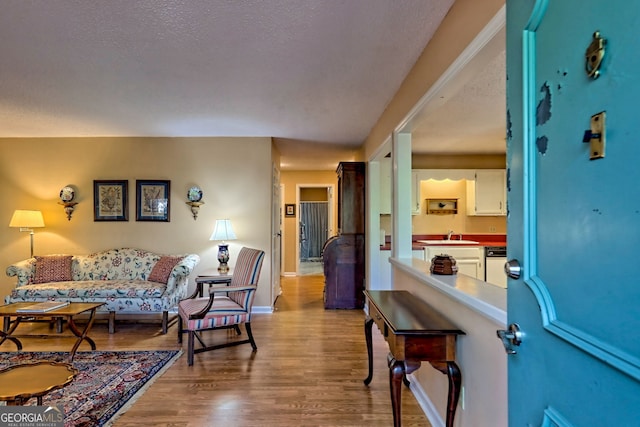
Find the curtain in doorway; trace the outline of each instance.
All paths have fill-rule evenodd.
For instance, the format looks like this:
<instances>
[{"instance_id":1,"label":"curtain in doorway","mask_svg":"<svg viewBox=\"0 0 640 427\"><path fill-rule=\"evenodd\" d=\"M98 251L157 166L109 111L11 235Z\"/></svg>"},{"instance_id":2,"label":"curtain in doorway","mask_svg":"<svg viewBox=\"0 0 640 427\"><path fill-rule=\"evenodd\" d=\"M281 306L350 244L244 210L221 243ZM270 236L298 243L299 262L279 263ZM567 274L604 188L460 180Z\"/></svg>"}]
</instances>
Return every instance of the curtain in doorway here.
<instances>
[{"instance_id":1,"label":"curtain in doorway","mask_svg":"<svg viewBox=\"0 0 640 427\"><path fill-rule=\"evenodd\" d=\"M324 244L327 239L328 227L328 202L300 202L300 259L304 261L315 260L319 260L321 256L321 252Z\"/></svg>"}]
</instances>

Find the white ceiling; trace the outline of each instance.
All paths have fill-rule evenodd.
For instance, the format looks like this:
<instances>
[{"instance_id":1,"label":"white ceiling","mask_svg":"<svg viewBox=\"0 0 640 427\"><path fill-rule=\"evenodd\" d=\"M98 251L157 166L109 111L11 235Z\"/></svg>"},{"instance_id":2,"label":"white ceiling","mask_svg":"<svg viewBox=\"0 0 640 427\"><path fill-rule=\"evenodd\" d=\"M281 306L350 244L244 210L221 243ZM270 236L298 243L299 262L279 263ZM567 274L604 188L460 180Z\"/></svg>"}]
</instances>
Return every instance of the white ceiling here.
<instances>
[{"instance_id":1,"label":"white ceiling","mask_svg":"<svg viewBox=\"0 0 640 427\"><path fill-rule=\"evenodd\" d=\"M449 75L437 93L433 93L403 131L412 133L412 149L413 153L434 154L506 154L506 76L505 29L503 25L468 61L462 69L456 70L454 75Z\"/></svg>"},{"instance_id":2,"label":"white ceiling","mask_svg":"<svg viewBox=\"0 0 640 427\"><path fill-rule=\"evenodd\" d=\"M44 0L22 1L0 0L0 137L183 136L274 136L282 153L283 169L335 168L336 159L347 160L363 142L451 6L454 0L239 0L235 1L209 0ZM504 110L489 105L490 81L499 76L484 72L479 75L480 88L461 91L466 107L471 108L468 98L485 99L481 109L490 117L500 116L504 143ZM432 120L463 128L455 118L461 105L451 104ZM473 130L484 136L492 131L485 118L474 121ZM441 144L452 132L428 130ZM465 135L456 131L456 138L465 142ZM451 151L444 146L438 145L438 150Z\"/></svg>"}]
</instances>

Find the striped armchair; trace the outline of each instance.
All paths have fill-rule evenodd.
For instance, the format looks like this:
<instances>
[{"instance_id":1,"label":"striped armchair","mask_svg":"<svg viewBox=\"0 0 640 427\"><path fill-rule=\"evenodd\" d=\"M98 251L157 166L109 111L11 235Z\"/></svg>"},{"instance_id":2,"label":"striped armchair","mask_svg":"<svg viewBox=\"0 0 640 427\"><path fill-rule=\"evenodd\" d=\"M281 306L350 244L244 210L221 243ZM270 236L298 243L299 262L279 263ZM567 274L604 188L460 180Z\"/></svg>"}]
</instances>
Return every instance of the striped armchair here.
<instances>
[{"instance_id":1,"label":"striped armchair","mask_svg":"<svg viewBox=\"0 0 640 427\"><path fill-rule=\"evenodd\" d=\"M249 343L255 352L257 347L252 334L250 322L251 318L251 310L265 253L261 250L243 247L239 253L234 269L232 280L228 286L213 286L209 288L209 297L197 298L197 292L178 304L180 321L178 331L178 340L182 343L182 336L185 330L188 334L188 365L193 366L194 354L225 347ZM239 325L244 323L248 339L231 341L224 344L212 345L206 345L201 336L201 332L210 330L234 328L239 336L241 333ZM202 347L194 348L195 339L199 341Z\"/></svg>"}]
</instances>

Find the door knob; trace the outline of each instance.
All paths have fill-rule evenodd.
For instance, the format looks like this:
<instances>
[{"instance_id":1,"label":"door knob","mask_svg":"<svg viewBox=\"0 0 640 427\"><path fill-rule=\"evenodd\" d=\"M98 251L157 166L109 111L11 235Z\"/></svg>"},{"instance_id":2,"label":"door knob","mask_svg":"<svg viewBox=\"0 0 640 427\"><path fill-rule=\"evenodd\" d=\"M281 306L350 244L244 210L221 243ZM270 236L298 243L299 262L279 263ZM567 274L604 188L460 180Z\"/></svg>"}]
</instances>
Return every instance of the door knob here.
<instances>
[{"instance_id":1,"label":"door knob","mask_svg":"<svg viewBox=\"0 0 640 427\"><path fill-rule=\"evenodd\" d=\"M520 330L518 323L513 323L509 325L508 330L498 330L496 331L498 338L500 338L505 348L506 354L516 354L517 352L514 347L521 345L523 334Z\"/></svg>"},{"instance_id":2,"label":"door knob","mask_svg":"<svg viewBox=\"0 0 640 427\"><path fill-rule=\"evenodd\" d=\"M518 260L514 259L507 261L504 266L504 269L505 273L509 278L516 279L520 278L521 274L521 270L522 270Z\"/></svg>"}]
</instances>

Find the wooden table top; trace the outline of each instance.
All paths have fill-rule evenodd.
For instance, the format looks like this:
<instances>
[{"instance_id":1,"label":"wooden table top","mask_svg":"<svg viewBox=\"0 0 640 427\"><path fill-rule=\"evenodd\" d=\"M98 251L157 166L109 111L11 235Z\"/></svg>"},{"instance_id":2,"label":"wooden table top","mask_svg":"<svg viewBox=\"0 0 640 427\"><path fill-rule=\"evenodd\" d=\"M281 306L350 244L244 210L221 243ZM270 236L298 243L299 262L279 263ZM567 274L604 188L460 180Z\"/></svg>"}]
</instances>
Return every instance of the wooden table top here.
<instances>
[{"instance_id":1,"label":"wooden table top","mask_svg":"<svg viewBox=\"0 0 640 427\"><path fill-rule=\"evenodd\" d=\"M389 325L394 334L428 334L433 335L444 334L463 335L465 333L449 320L424 301L407 291L380 291L366 290L365 293L370 302L374 304L385 318L385 322Z\"/></svg>"},{"instance_id":2,"label":"wooden table top","mask_svg":"<svg viewBox=\"0 0 640 427\"><path fill-rule=\"evenodd\" d=\"M0 400L7 401L41 396L53 390L61 388L70 383L79 371L70 364L66 363L45 361L40 362L20 364L8 367L0 370Z\"/></svg>"},{"instance_id":3,"label":"wooden table top","mask_svg":"<svg viewBox=\"0 0 640 427\"><path fill-rule=\"evenodd\" d=\"M94 309L105 304L101 302L90 302L86 303L80 302L72 302L61 308L56 309L44 312L17 312L18 309L22 309L39 302L18 302L0 306L0 316L42 317L59 316L74 316L83 312Z\"/></svg>"}]
</instances>

